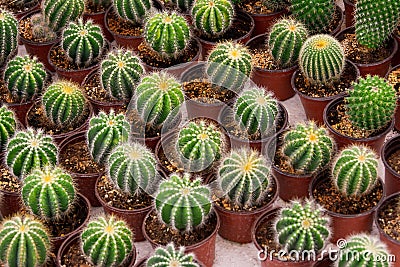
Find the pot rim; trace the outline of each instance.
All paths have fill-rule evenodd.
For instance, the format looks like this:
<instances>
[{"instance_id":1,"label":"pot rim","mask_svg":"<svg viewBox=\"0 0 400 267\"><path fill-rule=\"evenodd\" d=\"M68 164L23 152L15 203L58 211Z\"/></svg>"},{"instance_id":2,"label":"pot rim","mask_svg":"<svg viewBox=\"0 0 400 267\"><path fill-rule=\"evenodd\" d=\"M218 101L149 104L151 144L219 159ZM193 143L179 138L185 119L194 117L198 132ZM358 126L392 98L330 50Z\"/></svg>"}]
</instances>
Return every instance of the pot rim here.
<instances>
[{"instance_id":1,"label":"pot rim","mask_svg":"<svg viewBox=\"0 0 400 267\"><path fill-rule=\"evenodd\" d=\"M386 157L386 153L389 148L394 147L398 142L400 145L400 135L396 135L398 136L395 136L386 141L382 148L380 152L381 158L385 168L385 170L389 171L392 175L399 179L400 179L400 174L395 171L389 164L386 159L388 155Z\"/></svg>"},{"instance_id":2,"label":"pot rim","mask_svg":"<svg viewBox=\"0 0 400 267\"><path fill-rule=\"evenodd\" d=\"M397 192L385 197L383 201L381 202L376 211L374 217L374 222L377 228L380 235L385 237L388 241L397 245L400 245L400 241L395 240L386 233L383 230L380 226L378 222L379 213L382 208L390 201L400 196L400 192Z\"/></svg>"}]
</instances>

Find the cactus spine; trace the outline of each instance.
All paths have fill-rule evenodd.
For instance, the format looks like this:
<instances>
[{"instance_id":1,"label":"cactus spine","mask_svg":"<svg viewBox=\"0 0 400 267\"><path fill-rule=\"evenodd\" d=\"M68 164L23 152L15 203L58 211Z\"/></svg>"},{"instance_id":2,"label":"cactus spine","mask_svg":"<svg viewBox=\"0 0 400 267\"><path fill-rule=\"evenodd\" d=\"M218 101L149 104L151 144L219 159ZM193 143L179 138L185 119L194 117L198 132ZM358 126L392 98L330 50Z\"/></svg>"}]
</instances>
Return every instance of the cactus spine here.
<instances>
[{"instance_id":1,"label":"cactus spine","mask_svg":"<svg viewBox=\"0 0 400 267\"><path fill-rule=\"evenodd\" d=\"M146 265L148 267L156 267L154 266L161 267L181 266L188 267L200 267L194 260L194 254L190 253L191 254L184 254L185 248L180 246L179 250L175 248L173 243L169 243L165 248L161 247L156 248L156 249L152 256L147 260Z\"/></svg>"},{"instance_id":2,"label":"cactus spine","mask_svg":"<svg viewBox=\"0 0 400 267\"><path fill-rule=\"evenodd\" d=\"M6 147L9 140L14 134L16 130L16 120L13 112L8 109L7 107L3 106L1 107L0 108L0 152L3 152Z\"/></svg>"},{"instance_id":3,"label":"cactus spine","mask_svg":"<svg viewBox=\"0 0 400 267\"><path fill-rule=\"evenodd\" d=\"M80 17L84 13L85 0L67 0L69 1L61 0L44 0L43 5L43 13L46 24L55 32L57 32L67 25L70 21L74 21Z\"/></svg>"},{"instance_id":4,"label":"cactus spine","mask_svg":"<svg viewBox=\"0 0 400 267\"><path fill-rule=\"evenodd\" d=\"M118 15L119 16L124 19L136 24L140 23L147 12L152 8L152 4L150 0L113 0L114 9Z\"/></svg>"},{"instance_id":5,"label":"cactus spine","mask_svg":"<svg viewBox=\"0 0 400 267\"><path fill-rule=\"evenodd\" d=\"M4 66L10 56L17 48L18 26L18 22L14 15L6 10L0 9L0 62L0 66Z\"/></svg>"}]
</instances>

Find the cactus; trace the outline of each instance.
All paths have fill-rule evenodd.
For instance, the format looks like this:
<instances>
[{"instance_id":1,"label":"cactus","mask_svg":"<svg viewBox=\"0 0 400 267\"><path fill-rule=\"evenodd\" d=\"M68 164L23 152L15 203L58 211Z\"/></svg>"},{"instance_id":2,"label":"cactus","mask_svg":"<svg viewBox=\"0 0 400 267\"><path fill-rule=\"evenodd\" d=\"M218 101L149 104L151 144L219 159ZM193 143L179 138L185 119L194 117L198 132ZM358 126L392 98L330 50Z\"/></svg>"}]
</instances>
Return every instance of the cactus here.
<instances>
[{"instance_id":1,"label":"cactus","mask_svg":"<svg viewBox=\"0 0 400 267\"><path fill-rule=\"evenodd\" d=\"M264 89L256 87L252 88L241 93L241 94L237 99L234 105L233 109L235 121L245 129L249 135L259 132L262 137L275 132L277 116L279 112L278 107L278 102L270 93L266 93Z\"/></svg>"},{"instance_id":2,"label":"cactus","mask_svg":"<svg viewBox=\"0 0 400 267\"><path fill-rule=\"evenodd\" d=\"M22 266L27 267L31 267L42 266L46 262L48 253L50 252L50 247L51 245L49 236L45 227L39 220L27 215L21 216L17 215L9 219L4 220L0 228L0 261L10 267L18 267Z\"/></svg>"},{"instance_id":3,"label":"cactus","mask_svg":"<svg viewBox=\"0 0 400 267\"><path fill-rule=\"evenodd\" d=\"M17 49L18 27L18 21L11 12L1 9L0 10L0 62L0 66L4 66L11 55Z\"/></svg>"},{"instance_id":4,"label":"cactus","mask_svg":"<svg viewBox=\"0 0 400 267\"><path fill-rule=\"evenodd\" d=\"M355 32L358 43L370 49L375 49L381 47L390 36L396 28L400 19L400 2L396 0L357 0L356 4L355 19Z\"/></svg>"},{"instance_id":5,"label":"cactus","mask_svg":"<svg viewBox=\"0 0 400 267\"><path fill-rule=\"evenodd\" d=\"M277 12L286 9L289 5L288 1L284 0L263 0L262 2L264 6L273 11L273 12Z\"/></svg>"},{"instance_id":6,"label":"cactus","mask_svg":"<svg viewBox=\"0 0 400 267\"><path fill-rule=\"evenodd\" d=\"M278 217L275 224L276 236L278 243L282 246L283 250L289 253L293 251L301 252L306 251L313 251L318 252L324 247L331 234L329 217L325 215L322 207L306 199L304 205L298 201L292 201L288 206L281 209L278 214Z\"/></svg>"},{"instance_id":7,"label":"cactus","mask_svg":"<svg viewBox=\"0 0 400 267\"><path fill-rule=\"evenodd\" d=\"M174 12L163 12L161 13L156 13L147 20L144 31L144 37L146 42L156 53L165 58L177 57L184 51L187 49L191 38L189 25L184 17Z\"/></svg>"},{"instance_id":8,"label":"cactus","mask_svg":"<svg viewBox=\"0 0 400 267\"><path fill-rule=\"evenodd\" d=\"M226 41L216 45L210 53L207 60L207 67L206 72L209 78L212 83L226 88L232 90L238 90L246 81L250 75L252 70L252 57L247 47L239 43L234 43L230 41Z\"/></svg>"},{"instance_id":9,"label":"cactus","mask_svg":"<svg viewBox=\"0 0 400 267\"><path fill-rule=\"evenodd\" d=\"M101 27L95 24L90 20L85 23L80 18L77 23L70 22L67 28L63 32L61 45L63 49L67 54L70 61L74 63L78 66L84 66L86 67L92 64L101 56L105 46L105 41L103 36Z\"/></svg>"},{"instance_id":10,"label":"cactus","mask_svg":"<svg viewBox=\"0 0 400 267\"><path fill-rule=\"evenodd\" d=\"M145 15L152 7L152 2L149 0L113 0L114 9L118 15L118 16L135 24L137 24L141 22Z\"/></svg>"},{"instance_id":11,"label":"cactus","mask_svg":"<svg viewBox=\"0 0 400 267\"><path fill-rule=\"evenodd\" d=\"M212 201L211 198L211 192L207 185L202 185L200 178L191 181L189 174L185 173L182 178L173 173L167 180L164 180L160 183L158 191L155 198L155 203L156 209L162 221L173 228L184 231L190 231L195 227L204 223L211 210Z\"/></svg>"},{"instance_id":12,"label":"cactus","mask_svg":"<svg viewBox=\"0 0 400 267\"><path fill-rule=\"evenodd\" d=\"M33 169L31 173L24 178L22 189L22 198L26 207L30 209L32 213L48 220L59 218L68 212L75 200L76 194L73 180L71 176L60 168L51 165L47 165L42 168Z\"/></svg>"},{"instance_id":13,"label":"cactus","mask_svg":"<svg viewBox=\"0 0 400 267\"><path fill-rule=\"evenodd\" d=\"M396 107L396 91L386 80L378 76L373 76L367 75L367 78L360 78L357 83L353 83L353 89L348 90L349 96L345 97L346 111L352 124L361 129L366 130L378 130L388 125L393 118Z\"/></svg>"},{"instance_id":14,"label":"cactus","mask_svg":"<svg viewBox=\"0 0 400 267\"><path fill-rule=\"evenodd\" d=\"M345 65L345 58L344 51L339 41L338 41L333 37L329 35L314 35L307 39L300 50L299 61L300 69L307 80L313 83L322 84L330 83L335 80L339 79Z\"/></svg>"},{"instance_id":15,"label":"cactus","mask_svg":"<svg viewBox=\"0 0 400 267\"><path fill-rule=\"evenodd\" d=\"M36 95L42 91L48 78L48 76L43 64L39 62L37 58L31 58L27 55L23 57L17 56L8 62L7 66L4 73L4 80L7 85L9 91L13 97L20 101L26 100L30 100Z\"/></svg>"},{"instance_id":16,"label":"cactus","mask_svg":"<svg viewBox=\"0 0 400 267\"><path fill-rule=\"evenodd\" d=\"M171 2L178 7L181 11L186 12L190 11L191 8L193 4L194 0L172 0Z\"/></svg>"},{"instance_id":17,"label":"cactus","mask_svg":"<svg viewBox=\"0 0 400 267\"><path fill-rule=\"evenodd\" d=\"M101 63L100 67L102 87L107 91L110 96L118 100L127 102L130 101L133 95L136 84L139 80L141 75L143 75L145 71L140 59L131 51L119 49L118 50L110 52L104 60Z\"/></svg>"},{"instance_id":18,"label":"cactus","mask_svg":"<svg viewBox=\"0 0 400 267\"><path fill-rule=\"evenodd\" d=\"M45 22L54 32L58 32L70 22L78 19L84 12L85 0L67 0L69 1L61 0L44 0L42 6L42 10Z\"/></svg>"},{"instance_id":19,"label":"cactus","mask_svg":"<svg viewBox=\"0 0 400 267\"><path fill-rule=\"evenodd\" d=\"M87 102L80 88L75 84L69 81L57 81L50 85L46 90L42 98L42 102L46 116L51 122L57 125L67 125L76 122L84 113Z\"/></svg>"},{"instance_id":20,"label":"cactus","mask_svg":"<svg viewBox=\"0 0 400 267\"><path fill-rule=\"evenodd\" d=\"M233 150L228 156L224 158L218 172L218 177L217 182L225 197L235 204L241 207L246 206L253 206L259 203L263 200L267 189L270 184L270 166L267 162L266 158L257 151L248 149L241 149L239 150Z\"/></svg>"},{"instance_id":21,"label":"cactus","mask_svg":"<svg viewBox=\"0 0 400 267\"><path fill-rule=\"evenodd\" d=\"M302 0L291 0L291 10L294 18L300 21L305 24L310 33L315 34L322 33L326 31L333 17L335 10L335 0L310 0L306 1Z\"/></svg>"},{"instance_id":22,"label":"cactus","mask_svg":"<svg viewBox=\"0 0 400 267\"><path fill-rule=\"evenodd\" d=\"M101 111L98 115L91 118L89 124L89 128L87 132L88 147L91 154L95 162L103 164L107 160L108 156L115 147L122 143L126 142L130 134L130 126L128 122L123 114L115 114L113 110L110 110L109 115Z\"/></svg>"},{"instance_id":23,"label":"cactus","mask_svg":"<svg viewBox=\"0 0 400 267\"><path fill-rule=\"evenodd\" d=\"M46 22L44 15L40 13L39 13L32 15L30 21L31 19L32 29L32 34L33 38L38 40L49 41L54 40L57 36L56 32L52 29L50 27Z\"/></svg>"},{"instance_id":24,"label":"cactus","mask_svg":"<svg viewBox=\"0 0 400 267\"><path fill-rule=\"evenodd\" d=\"M332 157L334 146L334 142L330 136L328 136L326 129L322 127L317 127L314 122L309 122L306 124L298 123L295 127L284 134L282 148L282 154L287 158L288 162L295 172L304 173L313 173L325 167L330 161Z\"/></svg>"},{"instance_id":25,"label":"cactus","mask_svg":"<svg viewBox=\"0 0 400 267\"><path fill-rule=\"evenodd\" d=\"M221 35L227 31L231 27L235 12L233 4L228 0L196 0L193 5L191 12L194 26L204 34L213 37L217 37Z\"/></svg>"},{"instance_id":26,"label":"cactus","mask_svg":"<svg viewBox=\"0 0 400 267\"><path fill-rule=\"evenodd\" d=\"M283 68L289 67L295 65L298 59L301 48L308 36L307 28L301 23L293 19L283 18L276 22L272 27L268 37L268 45L271 51L271 53L277 65Z\"/></svg>"},{"instance_id":27,"label":"cactus","mask_svg":"<svg viewBox=\"0 0 400 267\"><path fill-rule=\"evenodd\" d=\"M0 106L0 153L2 153L6 147L9 140L14 134L16 130L16 120L13 112L3 105L1 108Z\"/></svg>"},{"instance_id":28,"label":"cactus","mask_svg":"<svg viewBox=\"0 0 400 267\"><path fill-rule=\"evenodd\" d=\"M157 180L157 172L156 167L157 163L154 155L149 149L139 143L128 143L126 144L122 144L116 147L112 152L108 160L108 167L109 165L108 173L110 178L118 188L130 194L135 195L144 191L148 193L152 188Z\"/></svg>"},{"instance_id":29,"label":"cactus","mask_svg":"<svg viewBox=\"0 0 400 267\"><path fill-rule=\"evenodd\" d=\"M109 267L124 266L133 248L133 234L132 232L124 221L116 219L114 216L107 217L100 216L90 221L81 234L82 249L89 262L98 267Z\"/></svg>"},{"instance_id":30,"label":"cactus","mask_svg":"<svg viewBox=\"0 0 400 267\"><path fill-rule=\"evenodd\" d=\"M152 256L150 256L146 263L146 267L169 267L173 266L192 267L200 267L199 264L194 261L194 254L190 253L191 254L184 254L185 247L180 247L179 250L175 249L174 244L169 242L165 248L161 247L156 248Z\"/></svg>"},{"instance_id":31,"label":"cactus","mask_svg":"<svg viewBox=\"0 0 400 267\"><path fill-rule=\"evenodd\" d=\"M11 138L7 146L5 159L7 165L15 176L19 177L20 179L29 173L35 168L39 168L49 164L53 165L57 163L57 156L58 150L56 145L54 144L51 136L44 134L42 130L34 130L30 128L26 130L17 132L13 138Z\"/></svg>"}]
</instances>

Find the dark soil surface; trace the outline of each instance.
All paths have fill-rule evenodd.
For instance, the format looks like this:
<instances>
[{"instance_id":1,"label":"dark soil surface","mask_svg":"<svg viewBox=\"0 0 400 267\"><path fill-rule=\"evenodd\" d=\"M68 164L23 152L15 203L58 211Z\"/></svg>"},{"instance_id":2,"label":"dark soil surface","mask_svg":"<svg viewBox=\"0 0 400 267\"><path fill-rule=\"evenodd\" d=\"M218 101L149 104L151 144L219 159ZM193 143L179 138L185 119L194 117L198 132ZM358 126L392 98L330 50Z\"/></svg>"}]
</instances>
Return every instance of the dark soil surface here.
<instances>
[{"instance_id":1,"label":"dark soil surface","mask_svg":"<svg viewBox=\"0 0 400 267\"><path fill-rule=\"evenodd\" d=\"M3 166L5 165L0 165L0 190L10 192L18 192L20 189L22 185L18 178L14 176L8 168L9 167Z\"/></svg>"},{"instance_id":2,"label":"dark soil surface","mask_svg":"<svg viewBox=\"0 0 400 267\"><path fill-rule=\"evenodd\" d=\"M386 202L384 207L383 207L378 215L378 224L381 229L388 235L395 240L400 241L400 198L398 195L396 198L392 199L387 204Z\"/></svg>"}]
</instances>

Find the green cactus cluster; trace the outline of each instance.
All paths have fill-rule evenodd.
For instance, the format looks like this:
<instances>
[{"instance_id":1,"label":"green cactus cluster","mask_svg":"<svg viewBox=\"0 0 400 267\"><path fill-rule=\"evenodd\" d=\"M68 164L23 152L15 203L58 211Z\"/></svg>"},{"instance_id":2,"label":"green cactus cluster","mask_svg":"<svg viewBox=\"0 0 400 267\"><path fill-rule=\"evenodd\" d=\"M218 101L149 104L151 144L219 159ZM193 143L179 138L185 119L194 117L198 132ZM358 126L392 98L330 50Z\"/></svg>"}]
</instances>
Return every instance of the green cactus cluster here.
<instances>
[{"instance_id":1,"label":"green cactus cluster","mask_svg":"<svg viewBox=\"0 0 400 267\"><path fill-rule=\"evenodd\" d=\"M0 9L0 62L0 66L4 66L7 62L10 56L16 51L18 43L17 41L18 35L18 22L12 13L4 9Z\"/></svg>"},{"instance_id":2,"label":"green cactus cluster","mask_svg":"<svg viewBox=\"0 0 400 267\"><path fill-rule=\"evenodd\" d=\"M181 11L185 12L189 12L193 4L194 0L172 0L171 2L178 7Z\"/></svg>"},{"instance_id":3,"label":"green cactus cluster","mask_svg":"<svg viewBox=\"0 0 400 267\"><path fill-rule=\"evenodd\" d=\"M185 255L185 247L181 247L176 250L173 243L169 243L166 247L157 247L153 254L149 258L146 262L146 267L169 267L173 266L192 267L199 267L200 265L194 261L194 254L190 253Z\"/></svg>"},{"instance_id":4,"label":"green cactus cluster","mask_svg":"<svg viewBox=\"0 0 400 267\"><path fill-rule=\"evenodd\" d=\"M182 178L176 174L172 174L168 179L161 182L157 194L156 192L155 203L156 209L162 221L173 228L183 231L190 231L195 227L204 223L210 212L212 207L211 192L208 186L203 185L200 178L195 179L192 181L189 174L185 173Z\"/></svg>"},{"instance_id":5,"label":"green cactus cluster","mask_svg":"<svg viewBox=\"0 0 400 267\"><path fill-rule=\"evenodd\" d=\"M268 38L268 45L271 51L271 55L272 55L276 64L282 68L290 67L296 64L298 59L301 48L303 44L306 40L308 36L308 32L304 24L293 19L289 18L283 18L276 22L272 27L269 33Z\"/></svg>"},{"instance_id":6,"label":"green cactus cluster","mask_svg":"<svg viewBox=\"0 0 400 267\"><path fill-rule=\"evenodd\" d=\"M368 75L364 78L360 78L357 83L353 83L352 89L348 90L349 97L345 97L346 112L352 124L363 130L378 130L388 125L392 121L396 107L396 91L386 80L378 76L372 76Z\"/></svg>"},{"instance_id":7,"label":"green cactus cluster","mask_svg":"<svg viewBox=\"0 0 400 267\"><path fill-rule=\"evenodd\" d=\"M50 239L46 229L42 222L28 215L17 215L3 221L0 227L0 261L9 267L32 267L41 266L46 263L51 246Z\"/></svg>"},{"instance_id":8,"label":"green cactus cluster","mask_svg":"<svg viewBox=\"0 0 400 267\"><path fill-rule=\"evenodd\" d=\"M10 139L14 134L15 133L17 124L16 123L16 119L13 112L6 107L7 106L3 106L1 107L0 108L0 152L3 152L7 146L7 144Z\"/></svg>"},{"instance_id":9,"label":"green cactus cluster","mask_svg":"<svg viewBox=\"0 0 400 267\"><path fill-rule=\"evenodd\" d=\"M145 70L140 59L132 51L128 50L118 49L107 54L106 58L102 60L101 65L100 63L101 80L102 87L107 91L110 96L118 100L128 102L130 101L134 93L134 89L141 76L144 74Z\"/></svg>"},{"instance_id":10,"label":"green cactus cluster","mask_svg":"<svg viewBox=\"0 0 400 267\"><path fill-rule=\"evenodd\" d=\"M344 50L339 41L329 35L321 34L312 36L305 41L300 51L299 58L299 64L301 71L307 80L313 83L322 84L327 84L339 79L344 68L345 64L345 59Z\"/></svg>"},{"instance_id":11,"label":"green cactus cluster","mask_svg":"<svg viewBox=\"0 0 400 267\"><path fill-rule=\"evenodd\" d=\"M134 247L132 240L133 240L133 234L125 222L116 218L113 215L107 218L103 216L100 216L90 221L81 234L82 249L89 262L98 267L111 267L124 266L123 264L129 259L129 255Z\"/></svg>"},{"instance_id":12,"label":"green cactus cluster","mask_svg":"<svg viewBox=\"0 0 400 267\"><path fill-rule=\"evenodd\" d=\"M42 10L45 22L54 32L58 32L70 22L75 21L83 14L85 5L85 0L67 0L69 1L61 0L44 0L42 4Z\"/></svg>"},{"instance_id":13,"label":"green cactus cluster","mask_svg":"<svg viewBox=\"0 0 400 267\"><path fill-rule=\"evenodd\" d=\"M32 14L30 21L31 21L32 29L32 34L33 38L37 40L48 41L54 40L57 36L57 34L47 23L43 14L42 13L38 13L33 15Z\"/></svg>"}]
</instances>

